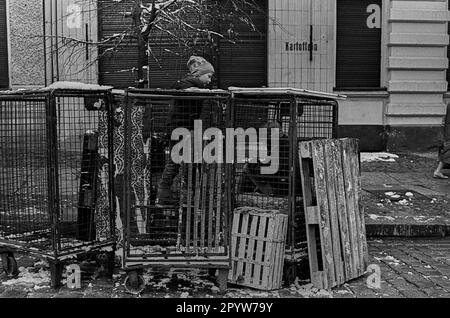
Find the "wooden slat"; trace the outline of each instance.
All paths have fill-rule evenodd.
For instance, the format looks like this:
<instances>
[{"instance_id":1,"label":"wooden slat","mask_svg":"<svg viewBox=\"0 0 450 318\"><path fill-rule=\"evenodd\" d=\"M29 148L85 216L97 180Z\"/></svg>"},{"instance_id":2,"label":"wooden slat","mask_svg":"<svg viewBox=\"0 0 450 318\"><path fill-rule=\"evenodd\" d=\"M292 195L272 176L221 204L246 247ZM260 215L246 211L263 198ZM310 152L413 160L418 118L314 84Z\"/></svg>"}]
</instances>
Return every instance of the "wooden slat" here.
<instances>
[{"instance_id":1,"label":"wooden slat","mask_svg":"<svg viewBox=\"0 0 450 318\"><path fill-rule=\"evenodd\" d=\"M349 235L350 245L352 253L352 259L353 275L359 276L361 274L360 272L361 262L360 257L359 240L355 213L355 209L358 205L356 201L355 192L355 185L353 181L351 156L353 155L353 152L348 141L343 141L340 147L342 156L343 170L343 174L345 193L347 204L347 216L349 228Z\"/></svg>"},{"instance_id":2,"label":"wooden slat","mask_svg":"<svg viewBox=\"0 0 450 318\"><path fill-rule=\"evenodd\" d=\"M201 206L200 211L201 215L200 238L200 245L203 250L205 247L205 241L206 223L207 201L207 186L209 169L209 165L207 164L202 164L201 167L202 174L201 183L202 188L201 189Z\"/></svg>"},{"instance_id":3,"label":"wooden slat","mask_svg":"<svg viewBox=\"0 0 450 318\"><path fill-rule=\"evenodd\" d=\"M256 254L256 250L255 243L256 242L255 238L257 230L258 220L259 216L253 215L252 218L250 230L250 237L248 245L247 256L247 260L249 260L248 264L246 268L245 277L247 277L252 281L253 281L252 270Z\"/></svg>"},{"instance_id":4,"label":"wooden slat","mask_svg":"<svg viewBox=\"0 0 450 318\"><path fill-rule=\"evenodd\" d=\"M193 169L193 165L188 163L187 167L188 171L187 192L187 206L186 219L187 217L186 226L186 244L187 252L189 252L191 248L191 237L192 217L191 219L192 211L192 199L193 193L192 189Z\"/></svg>"},{"instance_id":5,"label":"wooden slat","mask_svg":"<svg viewBox=\"0 0 450 318\"><path fill-rule=\"evenodd\" d=\"M208 240L207 238L208 244L207 243L208 251L211 251L214 238L213 231L213 225L214 209L215 189L216 189L215 185L216 169L216 165L212 165L210 166L209 175L209 184L208 182L209 190L209 199L208 220L208 230L207 234ZM218 191L217 196L219 193Z\"/></svg>"},{"instance_id":6,"label":"wooden slat","mask_svg":"<svg viewBox=\"0 0 450 318\"><path fill-rule=\"evenodd\" d=\"M357 277L354 273L355 269L352 262L352 251L351 247L347 213L347 204L343 176L342 172L343 166L340 148L341 140L333 140L330 142L331 148L331 153L329 170L332 174L332 178L335 187L336 201L339 221L339 225L341 241L341 251L343 255L344 264L344 271L345 275L344 279L341 283Z\"/></svg>"},{"instance_id":7,"label":"wooden slat","mask_svg":"<svg viewBox=\"0 0 450 318\"><path fill-rule=\"evenodd\" d=\"M320 223L320 211L318 207L316 206L309 206L305 208L306 210L306 224L309 225L319 225Z\"/></svg>"},{"instance_id":8,"label":"wooden slat","mask_svg":"<svg viewBox=\"0 0 450 318\"><path fill-rule=\"evenodd\" d=\"M284 218L274 218L275 223L275 227L274 244L275 247L273 251L273 260L277 260L281 258L284 258L285 248L282 238L282 233L284 233ZM284 262L274 262L274 264L271 276L269 280L267 288L270 289L277 288L276 283L281 280L282 270L283 272L283 266Z\"/></svg>"},{"instance_id":9,"label":"wooden slat","mask_svg":"<svg viewBox=\"0 0 450 318\"><path fill-rule=\"evenodd\" d=\"M238 251L239 247L238 242L238 237L234 235L232 235L231 242L231 254L231 258L233 262L232 280L234 280L237 276L237 266L234 261L238 256ZM240 220L243 216L239 213L235 212L234 215L233 219L232 232L235 233L239 233L239 226Z\"/></svg>"},{"instance_id":10,"label":"wooden slat","mask_svg":"<svg viewBox=\"0 0 450 318\"><path fill-rule=\"evenodd\" d=\"M193 232L194 248L195 252L198 252L198 243L199 217L199 213L201 189L201 175L200 170L198 165L195 165L196 172L195 183L194 194L195 192L194 205L194 220L193 224L194 224Z\"/></svg>"},{"instance_id":11,"label":"wooden slat","mask_svg":"<svg viewBox=\"0 0 450 318\"><path fill-rule=\"evenodd\" d=\"M215 246L218 251L220 247L219 244L219 237L220 231L221 217L222 209L221 211L222 199L222 171L223 167L222 164L218 164L217 167L217 199L216 214L215 235Z\"/></svg>"},{"instance_id":12,"label":"wooden slat","mask_svg":"<svg viewBox=\"0 0 450 318\"><path fill-rule=\"evenodd\" d=\"M238 249L238 256L237 254L238 259L245 259L246 250L247 250L246 242L246 238L241 238L239 244L240 242ZM238 231L238 233L247 233L248 229L248 223L249 215L248 213L244 213L240 216L242 221L241 226ZM237 275L243 275L243 265L244 265L242 261L238 261L237 271Z\"/></svg>"},{"instance_id":13,"label":"wooden slat","mask_svg":"<svg viewBox=\"0 0 450 318\"><path fill-rule=\"evenodd\" d=\"M368 262L368 256L365 225L364 212L362 208L360 200L361 186L360 170L359 159L359 147L358 142L355 138L349 141L350 142L353 155L351 158L352 166L352 172L355 191L355 199L356 203L355 212L357 223L360 252L360 258L361 264L360 271L360 275L362 275Z\"/></svg>"},{"instance_id":14,"label":"wooden slat","mask_svg":"<svg viewBox=\"0 0 450 318\"><path fill-rule=\"evenodd\" d=\"M336 201L335 184L334 185L335 178L334 176L336 172L331 164L332 150L332 146L330 142L325 142L324 148L325 170L325 182L324 186L326 187L329 210L328 210L330 219L331 227L331 232L334 260L336 283L338 285L345 282L344 269L342 258L341 243L341 236L340 234L341 230L339 226L339 219Z\"/></svg>"},{"instance_id":15,"label":"wooden slat","mask_svg":"<svg viewBox=\"0 0 450 318\"><path fill-rule=\"evenodd\" d=\"M275 222L273 218L266 218L268 222L268 230L266 235L263 236L267 237L273 237L273 236L275 232ZM264 265L263 269L263 273L261 285L267 285L270 277L269 275L270 273L270 268ZM267 262L267 259L271 260L270 259L272 255L273 248L273 244L267 243L266 244L266 248L264 254L264 262Z\"/></svg>"},{"instance_id":16,"label":"wooden slat","mask_svg":"<svg viewBox=\"0 0 450 318\"><path fill-rule=\"evenodd\" d=\"M325 170L324 145L324 141L317 141L312 144L312 151L315 181L316 195L320 212L322 223L320 230L320 238L324 272L327 274L327 280L322 282L312 282L318 286L318 287L327 289L331 286L336 286L336 273L333 260L334 259L333 252L331 222L329 215L329 208L327 198L327 190L325 186L326 182Z\"/></svg>"},{"instance_id":17,"label":"wooden slat","mask_svg":"<svg viewBox=\"0 0 450 318\"><path fill-rule=\"evenodd\" d=\"M305 215L307 240L311 278L312 282L322 280L313 275L319 271L318 262L318 258L316 242L316 236L321 233L316 233L314 225L310 225L311 221L309 215L311 214L310 210L314 209L316 212L318 221L320 220L320 210L317 206L313 207L312 196L313 187L312 189L311 179L310 162L312 159L305 158L306 154L311 158L311 152L306 153L299 150L300 171L301 173L302 190ZM299 144L299 149L310 149L311 147L310 143L303 142ZM314 224L320 224L318 223L311 223Z\"/></svg>"},{"instance_id":18,"label":"wooden slat","mask_svg":"<svg viewBox=\"0 0 450 318\"><path fill-rule=\"evenodd\" d=\"M186 168L186 164L182 163L180 167L180 173L182 177L181 180L180 188L179 205L179 212L178 229L177 234L178 232L177 243L177 251L180 251L181 249L182 232L183 226L183 206L185 198L184 197L185 192L182 190L186 188L185 172Z\"/></svg>"},{"instance_id":19,"label":"wooden slat","mask_svg":"<svg viewBox=\"0 0 450 318\"><path fill-rule=\"evenodd\" d=\"M262 265L263 261L263 259L264 241L260 239L257 240L256 253L255 259L254 276L255 282L259 282L261 278L261 274L263 271L264 266ZM259 238L264 238L264 233L265 225L267 220L266 218L262 216L258 216L259 218L259 225L257 231L255 235Z\"/></svg>"},{"instance_id":20,"label":"wooden slat","mask_svg":"<svg viewBox=\"0 0 450 318\"><path fill-rule=\"evenodd\" d=\"M355 162L354 158L355 148L352 142L349 142L348 147L348 152L349 156L348 160L350 161L350 171L351 177L350 182L352 182L354 191L354 199L353 204L352 215L355 220L355 231L358 243L355 247L355 256L358 256L359 262L359 266L357 269L358 275L362 274L362 268L364 265L364 252L362 247L361 236L361 218L359 212L360 206L359 208L358 194L357 196L358 189L357 180L354 179L359 175L359 171L357 172L354 166Z\"/></svg>"}]
</instances>

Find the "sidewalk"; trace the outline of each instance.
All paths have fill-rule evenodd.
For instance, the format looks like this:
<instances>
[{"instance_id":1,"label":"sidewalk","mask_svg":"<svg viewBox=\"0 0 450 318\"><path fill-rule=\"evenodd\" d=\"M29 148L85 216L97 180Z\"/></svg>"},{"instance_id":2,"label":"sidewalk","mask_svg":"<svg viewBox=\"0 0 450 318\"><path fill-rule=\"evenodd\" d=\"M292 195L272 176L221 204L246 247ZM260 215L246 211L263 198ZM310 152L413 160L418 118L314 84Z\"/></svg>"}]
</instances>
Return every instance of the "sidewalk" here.
<instances>
[{"instance_id":1,"label":"sidewalk","mask_svg":"<svg viewBox=\"0 0 450 318\"><path fill-rule=\"evenodd\" d=\"M395 236L402 237L441 237L450 235L450 180L433 179L432 174L436 164L436 153L412 153L410 154L400 154L396 162L362 162L362 204L365 210L367 237L376 237ZM445 174L450 175L450 171L446 170Z\"/></svg>"},{"instance_id":2,"label":"sidewalk","mask_svg":"<svg viewBox=\"0 0 450 318\"><path fill-rule=\"evenodd\" d=\"M407 239L403 238L392 238L388 239L368 239L369 263L380 266L381 279L379 288L369 288L367 283L369 273L330 291L316 289L307 281L301 281L274 291L267 292L231 285L224 294L220 293L215 283L207 278L207 272L199 270L175 270L167 272L145 272L144 277L147 282L147 287L144 293L138 296L128 294L123 285L126 274L117 267L113 279L96 277L94 269L88 264L82 267L82 276L81 289L72 290L65 286L57 290L50 289L48 265L38 259L19 254L17 258L21 273L18 279L9 279L4 275L0 274L0 298L142 298L178 298L181 304L185 298L245 298L249 299L268 298L426 298L450 298L450 240L446 238Z\"/></svg>"}]
</instances>

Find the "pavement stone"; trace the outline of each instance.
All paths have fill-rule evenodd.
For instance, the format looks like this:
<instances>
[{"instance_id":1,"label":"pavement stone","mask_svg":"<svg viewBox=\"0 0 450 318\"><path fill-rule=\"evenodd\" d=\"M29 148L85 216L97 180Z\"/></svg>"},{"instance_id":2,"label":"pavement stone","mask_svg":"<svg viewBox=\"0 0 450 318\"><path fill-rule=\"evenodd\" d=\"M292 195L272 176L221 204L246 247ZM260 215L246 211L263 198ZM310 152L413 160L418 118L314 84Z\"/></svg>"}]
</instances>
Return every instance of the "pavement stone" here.
<instances>
[{"instance_id":1,"label":"pavement stone","mask_svg":"<svg viewBox=\"0 0 450 318\"><path fill-rule=\"evenodd\" d=\"M26 297L28 293L26 290L13 288L7 288L1 295L0 293L0 298L24 298Z\"/></svg>"},{"instance_id":2,"label":"pavement stone","mask_svg":"<svg viewBox=\"0 0 450 318\"><path fill-rule=\"evenodd\" d=\"M424 293L418 290L399 290L400 294L407 298L426 298L427 295Z\"/></svg>"}]
</instances>

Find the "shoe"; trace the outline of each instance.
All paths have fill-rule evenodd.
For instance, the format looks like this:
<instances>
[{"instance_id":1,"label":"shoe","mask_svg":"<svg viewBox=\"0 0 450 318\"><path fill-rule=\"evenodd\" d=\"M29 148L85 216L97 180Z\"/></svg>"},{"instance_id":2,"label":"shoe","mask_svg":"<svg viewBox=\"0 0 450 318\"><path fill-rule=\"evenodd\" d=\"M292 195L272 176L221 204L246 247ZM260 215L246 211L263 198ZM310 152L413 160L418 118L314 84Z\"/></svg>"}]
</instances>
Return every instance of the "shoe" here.
<instances>
[{"instance_id":1,"label":"shoe","mask_svg":"<svg viewBox=\"0 0 450 318\"><path fill-rule=\"evenodd\" d=\"M450 177L446 176L440 172L434 172L433 174L433 178L438 179L450 179L448 178Z\"/></svg>"}]
</instances>

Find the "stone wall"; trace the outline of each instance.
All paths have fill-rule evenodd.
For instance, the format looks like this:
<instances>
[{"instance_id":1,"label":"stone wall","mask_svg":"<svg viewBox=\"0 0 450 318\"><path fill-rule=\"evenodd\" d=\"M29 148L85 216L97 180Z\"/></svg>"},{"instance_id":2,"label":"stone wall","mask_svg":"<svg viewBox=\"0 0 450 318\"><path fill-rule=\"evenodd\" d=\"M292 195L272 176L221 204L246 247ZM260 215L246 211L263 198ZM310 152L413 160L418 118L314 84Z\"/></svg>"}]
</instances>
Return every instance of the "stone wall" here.
<instances>
[{"instance_id":1,"label":"stone wall","mask_svg":"<svg viewBox=\"0 0 450 318\"><path fill-rule=\"evenodd\" d=\"M14 88L36 86L44 86L45 78L45 71L43 28L43 13L41 1L18 0L10 0L9 8L10 28L11 72L11 86Z\"/></svg>"}]
</instances>

